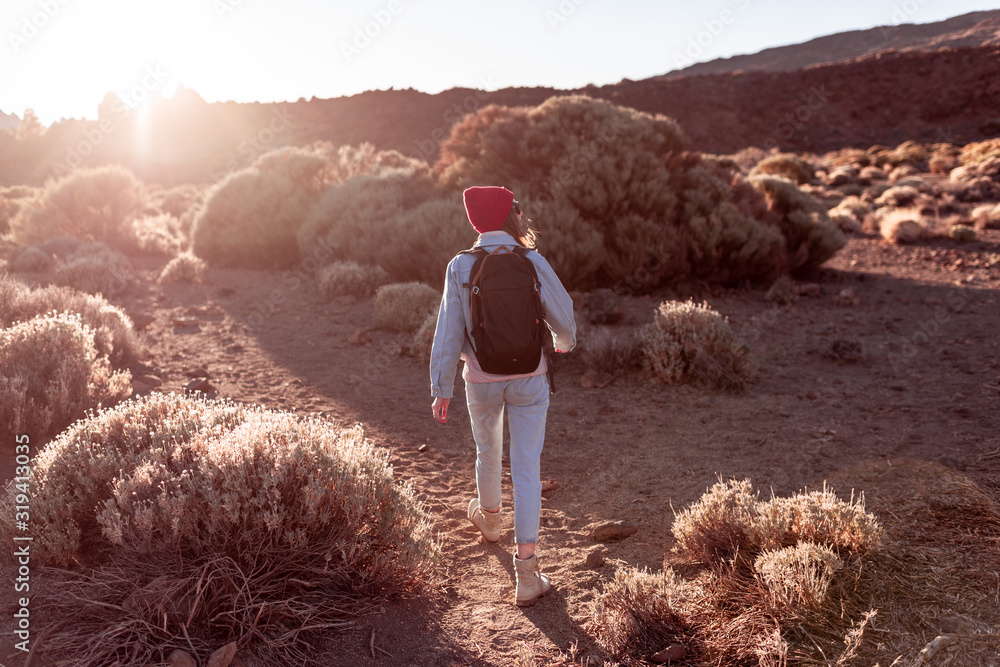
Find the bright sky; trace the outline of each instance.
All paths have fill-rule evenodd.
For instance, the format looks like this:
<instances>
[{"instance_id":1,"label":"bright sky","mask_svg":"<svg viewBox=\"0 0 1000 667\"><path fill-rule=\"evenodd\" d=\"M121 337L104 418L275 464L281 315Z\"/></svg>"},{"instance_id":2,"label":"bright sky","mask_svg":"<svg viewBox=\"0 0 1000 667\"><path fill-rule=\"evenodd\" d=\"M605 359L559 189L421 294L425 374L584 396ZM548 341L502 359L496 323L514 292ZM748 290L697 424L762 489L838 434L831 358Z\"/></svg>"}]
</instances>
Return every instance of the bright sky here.
<instances>
[{"instance_id":1,"label":"bright sky","mask_svg":"<svg viewBox=\"0 0 1000 667\"><path fill-rule=\"evenodd\" d=\"M549 86L563 89L641 79L670 71L691 53L697 61L757 51L846 30L904 23L926 23L977 10L1000 8L1000 1L954 0L700 0L505 0L501 3L482 0L193 0L3 0L0 14L0 110L20 114L31 106L46 125L62 117L96 118L97 107L107 90L137 105L154 90L170 97L179 83L198 92L205 100L274 101L345 96L366 90L410 87L432 94L454 86L493 89L514 86Z\"/></svg>"}]
</instances>

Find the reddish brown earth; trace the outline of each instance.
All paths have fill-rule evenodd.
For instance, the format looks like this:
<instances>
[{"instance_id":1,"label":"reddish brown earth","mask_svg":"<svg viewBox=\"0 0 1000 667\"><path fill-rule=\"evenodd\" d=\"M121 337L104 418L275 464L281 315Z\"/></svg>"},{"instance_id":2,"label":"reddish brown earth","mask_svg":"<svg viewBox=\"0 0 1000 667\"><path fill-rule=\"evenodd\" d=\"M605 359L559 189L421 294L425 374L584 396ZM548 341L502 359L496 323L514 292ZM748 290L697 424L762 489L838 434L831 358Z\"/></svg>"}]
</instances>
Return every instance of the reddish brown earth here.
<instances>
[{"instance_id":1,"label":"reddish brown earth","mask_svg":"<svg viewBox=\"0 0 1000 667\"><path fill-rule=\"evenodd\" d=\"M559 483L544 499L540 551L543 570L552 576L554 591L531 609L513 607L511 514L507 513L504 538L497 546L483 543L464 517L465 506L474 493L474 445L460 389L446 426L432 420L426 363L404 354L409 337L372 330L370 344L354 345L347 338L372 322L371 302L324 303L309 283L293 281L294 274L211 269L203 284L153 284L162 261L139 262L142 284L119 301L147 332L152 356L148 370L162 381L161 391L182 391L192 371L206 372L218 395L304 414L315 412L346 425L362 421L369 437L389 450L398 479L412 481L433 516L445 555L442 585L421 598L391 600L380 613L361 619L348 634L319 638L317 649L331 665L510 665L524 643L536 653L536 664L573 664L600 652L586 628L594 598L619 567L660 568L671 545L672 513L697 499L718 477L748 477L763 493L789 494L859 462L920 458L960 469L1000 500L1000 418L995 410L1000 397L1000 264L1000 231L988 231L974 244L937 240L913 246L889 246L874 238L853 238L821 275L818 293L783 307L766 302L762 291L687 289L626 298L629 324L650 321L654 306L665 298L704 298L742 333L762 360L761 379L744 395L725 395L688 386L656 386L638 374L619 377L602 389L583 389L580 354L568 354L559 366L542 463L543 477ZM598 546L589 536L596 525L617 520L633 522L640 530L623 541ZM860 359L838 359L830 352L850 348L840 341L860 344ZM593 569L584 564L589 553L603 549L607 563ZM505 477L504 504L511 507L509 475Z\"/></svg>"}]
</instances>

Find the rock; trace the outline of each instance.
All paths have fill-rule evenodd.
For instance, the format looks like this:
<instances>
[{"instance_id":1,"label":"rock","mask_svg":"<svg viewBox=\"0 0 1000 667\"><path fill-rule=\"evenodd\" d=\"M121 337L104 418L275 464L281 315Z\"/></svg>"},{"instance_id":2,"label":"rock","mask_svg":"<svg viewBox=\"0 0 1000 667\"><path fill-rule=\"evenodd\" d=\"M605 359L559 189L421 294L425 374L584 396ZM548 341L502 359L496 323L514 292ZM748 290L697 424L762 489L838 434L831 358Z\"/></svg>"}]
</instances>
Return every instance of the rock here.
<instances>
[{"instance_id":1,"label":"rock","mask_svg":"<svg viewBox=\"0 0 1000 667\"><path fill-rule=\"evenodd\" d=\"M956 241L963 242L971 242L977 240L977 232L973 227L965 225L958 224L951 226L949 232L949 238Z\"/></svg>"},{"instance_id":2,"label":"rock","mask_svg":"<svg viewBox=\"0 0 1000 667\"><path fill-rule=\"evenodd\" d=\"M227 353L236 353L244 351L244 346L239 343L234 343L229 345L225 348Z\"/></svg>"},{"instance_id":3,"label":"rock","mask_svg":"<svg viewBox=\"0 0 1000 667\"><path fill-rule=\"evenodd\" d=\"M805 283L797 287L797 292L799 296L816 297L821 295L822 291L820 285L816 283Z\"/></svg>"},{"instance_id":4,"label":"rock","mask_svg":"<svg viewBox=\"0 0 1000 667\"><path fill-rule=\"evenodd\" d=\"M833 299L835 304L845 306L855 306L860 304L860 300L853 288L846 288L841 290Z\"/></svg>"},{"instance_id":5,"label":"rock","mask_svg":"<svg viewBox=\"0 0 1000 667\"><path fill-rule=\"evenodd\" d=\"M862 357L863 349L861 342L857 340L841 339L836 339L831 344L829 349L824 354L825 357L838 361L847 362L856 362Z\"/></svg>"},{"instance_id":6,"label":"rock","mask_svg":"<svg viewBox=\"0 0 1000 667\"><path fill-rule=\"evenodd\" d=\"M680 644L674 644L661 651L651 656L649 661L655 664L668 664L684 659L686 655L686 648Z\"/></svg>"},{"instance_id":7,"label":"rock","mask_svg":"<svg viewBox=\"0 0 1000 667\"><path fill-rule=\"evenodd\" d=\"M197 667L197 661L186 652L180 649L176 649L168 655L168 664L172 667Z\"/></svg>"},{"instance_id":8,"label":"rock","mask_svg":"<svg viewBox=\"0 0 1000 667\"><path fill-rule=\"evenodd\" d=\"M217 294L221 297L226 298L233 298L236 294L236 289L229 287L221 287L217 290Z\"/></svg>"},{"instance_id":9,"label":"rock","mask_svg":"<svg viewBox=\"0 0 1000 667\"><path fill-rule=\"evenodd\" d=\"M212 653L207 662L206 667L230 667L235 657L237 650L237 646L236 642L230 642Z\"/></svg>"},{"instance_id":10,"label":"rock","mask_svg":"<svg viewBox=\"0 0 1000 667\"><path fill-rule=\"evenodd\" d=\"M190 317L172 317L172 323L175 328L200 329L200 323L196 318Z\"/></svg>"},{"instance_id":11,"label":"rock","mask_svg":"<svg viewBox=\"0 0 1000 667\"><path fill-rule=\"evenodd\" d=\"M595 528L592 535L593 539L598 542L609 542L624 539L637 532L638 527L627 522L608 522Z\"/></svg>"},{"instance_id":12,"label":"rock","mask_svg":"<svg viewBox=\"0 0 1000 667\"><path fill-rule=\"evenodd\" d=\"M620 296L610 289L602 288L589 293L587 300L588 316L591 323L596 324L613 324L621 321L625 316L625 309Z\"/></svg>"},{"instance_id":13,"label":"rock","mask_svg":"<svg viewBox=\"0 0 1000 667\"><path fill-rule=\"evenodd\" d=\"M208 378L209 374L206 367L201 366L187 371L185 373L186 376L192 378Z\"/></svg>"},{"instance_id":14,"label":"rock","mask_svg":"<svg viewBox=\"0 0 1000 667\"><path fill-rule=\"evenodd\" d=\"M586 568L595 569L602 567L606 563L605 552L603 549L599 548L588 553L585 562Z\"/></svg>"},{"instance_id":15,"label":"rock","mask_svg":"<svg viewBox=\"0 0 1000 667\"><path fill-rule=\"evenodd\" d=\"M422 445L418 446L417 451L422 453L427 451L428 449L428 445L426 444L420 444Z\"/></svg>"},{"instance_id":16,"label":"rock","mask_svg":"<svg viewBox=\"0 0 1000 667\"><path fill-rule=\"evenodd\" d=\"M207 394L215 392L216 388L209 382L207 378L195 378L186 384L184 388L185 392L199 392Z\"/></svg>"},{"instance_id":17,"label":"rock","mask_svg":"<svg viewBox=\"0 0 1000 667\"><path fill-rule=\"evenodd\" d=\"M559 486L558 482L554 480L543 480L542 483L542 487L541 492L544 493L557 489Z\"/></svg>"},{"instance_id":18,"label":"rock","mask_svg":"<svg viewBox=\"0 0 1000 667\"><path fill-rule=\"evenodd\" d=\"M363 328L358 328L348 339L348 343L355 345L365 345L371 342L371 337L367 330Z\"/></svg>"},{"instance_id":19,"label":"rock","mask_svg":"<svg viewBox=\"0 0 1000 667\"><path fill-rule=\"evenodd\" d=\"M154 375L140 375L132 377L133 395L145 395L162 386L162 381Z\"/></svg>"}]
</instances>

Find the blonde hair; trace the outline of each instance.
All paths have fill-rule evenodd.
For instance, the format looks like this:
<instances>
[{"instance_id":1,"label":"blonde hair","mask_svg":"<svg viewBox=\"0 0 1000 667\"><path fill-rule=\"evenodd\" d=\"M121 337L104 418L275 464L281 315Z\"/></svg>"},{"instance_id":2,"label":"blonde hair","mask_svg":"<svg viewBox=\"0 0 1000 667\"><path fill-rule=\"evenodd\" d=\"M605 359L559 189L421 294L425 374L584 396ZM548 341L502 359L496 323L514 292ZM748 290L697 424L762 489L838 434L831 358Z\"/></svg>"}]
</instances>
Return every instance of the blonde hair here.
<instances>
[{"instance_id":1,"label":"blonde hair","mask_svg":"<svg viewBox=\"0 0 1000 667\"><path fill-rule=\"evenodd\" d=\"M521 245L527 248L533 249L536 247L538 235L531 225L532 221L525 216L519 207L515 202L512 206L507 216L501 225L499 230L510 234Z\"/></svg>"}]
</instances>

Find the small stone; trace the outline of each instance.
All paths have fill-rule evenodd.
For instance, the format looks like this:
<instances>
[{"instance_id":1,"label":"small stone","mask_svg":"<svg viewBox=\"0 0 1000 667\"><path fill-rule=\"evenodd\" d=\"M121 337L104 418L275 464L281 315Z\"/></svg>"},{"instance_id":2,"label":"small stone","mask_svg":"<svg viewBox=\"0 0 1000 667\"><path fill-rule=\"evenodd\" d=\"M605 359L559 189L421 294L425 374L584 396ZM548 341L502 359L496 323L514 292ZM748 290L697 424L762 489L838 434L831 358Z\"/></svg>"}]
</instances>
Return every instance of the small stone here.
<instances>
[{"instance_id":1,"label":"small stone","mask_svg":"<svg viewBox=\"0 0 1000 667\"><path fill-rule=\"evenodd\" d=\"M602 567L606 563L605 552L604 550L599 548L592 551L587 555L585 562L586 568L595 569Z\"/></svg>"},{"instance_id":2,"label":"small stone","mask_svg":"<svg viewBox=\"0 0 1000 667\"><path fill-rule=\"evenodd\" d=\"M371 342L371 337L367 330L363 328L359 328L348 338L348 342L354 345L365 345Z\"/></svg>"},{"instance_id":3,"label":"small stone","mask_svg":"<svg viewBox=\"0 0 1000 667\"><path fill-rule=\"evenodd\" d=\"M417 451L422 453L427 451L428 449L428 445L426 444L420 444L422 445L418 446Z\"/></svg>"},{"instance_id":4,"label":"small stone","mask_svg":"<svg viewBox=\"0 0 1000 667\"><path fill-rule=\"evenodd\" d=\"M196 318L190 317L172 317L172 323L174 327L179 328L200 329L200 323Z\"/></svg>"},{"instance_id":5,"label":"small stone","mask_svg":"<svg viewBox=\"0 0 1000 667\"><path fill-rule=\"evenodd\" d=\"M205 378L209 377L208 369L203 366L186 371L185 374L186 376L192 378Z\"/></svg>"},{"instance_id":6,"label":"small stone","mask_svg":"<svg viewBox=\"0 0 1000 667\"><path fill-rule=\"evenodd\" d=\"M797 291L799 296L816 297L820 296L822 291L820 285L815 283L807 283L798 286Z\"/></svg>"},{"instance_id":7,"label":"small stone","mask_svg":"<svg viewBox=\"0 0 1000 667\"><path fill-rule=\"evenodd\" d=\"M595 528L592 535L593 539L598 542L607 542L620 540L628 537L637 532L638 527L627 522L608 522Z\"/></svg>"},{"instance_id":8,"label":"small stone","mask_svg":"<svg viewBox=\"0 0 1000 667\"><path fill-rule=\"evenodd\" d=\"M226 346L226 352L231 353L236 353L244 351L244 346L239 343L234 343Z\"/></svg>"},{"instance_id":9,"label":"small stone","mask_svg":"<svg viewBox=\"0 0 1000 667\"><path fill-rule=\"evenodd\" d=\"M846 306L855 306L859 304L860 300L853 288L844 288L834 298L834 304Z\"/></svg>"},{"instance_id":10,"label":"small stone","mask_svg":"<svg viewBox=\"0 0 1000 667\"><path fill-rule=\"evenodd\" d=\"M198 667L195 659L186 652L180 649L176 649L168 655L168 664L172 667Z\"/></svg>"},{"instance_id":11,"label":"small stone","mask_svg":"<svg viewBox=\"0 0 1000 667\"><path fill-rule=\"evenodd\" d=\"M237 650L237 646L236 642L230 642L212 653L208 660L206 667L230 667L235 657Z\"/></svg>"},{"instance_id":12,"label":"small stone","mask_svg":"<svg viewBox=\"0 0 1000 667\"><path fill-rule=\"evenodd\" d=\"M816 400L817 396L815 392L811 391L810 391L806 393L805 397L810 400Z\"/></svg>"},{"instance_id":13,"label":"small stone","mask_svg":"<svg viewBox=\"0 0 1000 667\"><path fill-rule=\"evenodd\" d=\"M216 388L209 382L207 378L195 378L186 384L184 388L186 392L199 392L207 394L215 392Z\"/></svg>"},{"instance_id":14,"label":"small stone","mask_svg":"<svg viewBox=\"0 0 1000 667\"><path fill-rule=\"evenodd\" d=\"M684 659L686 655L686 648L680 644L674 644L650 657L650 661L655 664L667 664Z\"/></svg>"},{"instance_id":15,"label":"small stone","mask_svg":"<svg viewBox=\"0 0 1000 667\"><path fill-rule=\"evenodd\" d=\"M541 493L545 493L557 489L559 486L558 482L554 480L544 480L542 483Z\"/></svg>"}]
</instances>

